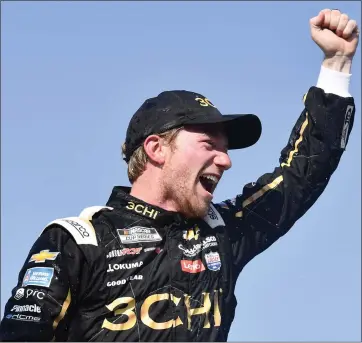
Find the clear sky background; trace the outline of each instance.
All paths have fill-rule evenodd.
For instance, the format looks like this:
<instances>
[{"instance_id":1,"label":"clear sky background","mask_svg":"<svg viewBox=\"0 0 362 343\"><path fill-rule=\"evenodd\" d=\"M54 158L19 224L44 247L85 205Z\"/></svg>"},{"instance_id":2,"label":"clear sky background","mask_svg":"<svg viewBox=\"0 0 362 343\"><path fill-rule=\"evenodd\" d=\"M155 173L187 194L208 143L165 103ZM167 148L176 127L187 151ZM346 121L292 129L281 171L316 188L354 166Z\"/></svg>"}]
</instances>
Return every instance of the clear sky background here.
<instances>
[{"instance_id":1,"label":"clear sky background","mask_svg":"<svg viewBox=\"0 0 362 343\"><path fill-rule=\"evenodd\" d=\"M84 207L105 204L114 185L128 185L125 163L121 160L120 149L130 117L145 99L168 89L188 89L204 94L225 113L252 112L259 115L263 123L263 133L260 141L252 148L231 153L233 168L227 172L216 192L216 201L233 197L247 183L272 170L278 164L279 154L287 142L292 127L303 108L302 97L309 87L316 84L323 54L310 38L309 19L324 8L339 8L361 23L361 2L127 2L6 2L1 4L1 82L1 177L1 308L2 312L29 250L45 225L54 219L78 214ZM238 305L235 319L229 336L230 341L298 341L361 341L361 45L360 41L352 72L351 91L355 98L357 109L355 123L346 152L328 187L316 204L294 227L289 233L249 264L239 278L236 290Z\"/></svg>"}]
</instances>

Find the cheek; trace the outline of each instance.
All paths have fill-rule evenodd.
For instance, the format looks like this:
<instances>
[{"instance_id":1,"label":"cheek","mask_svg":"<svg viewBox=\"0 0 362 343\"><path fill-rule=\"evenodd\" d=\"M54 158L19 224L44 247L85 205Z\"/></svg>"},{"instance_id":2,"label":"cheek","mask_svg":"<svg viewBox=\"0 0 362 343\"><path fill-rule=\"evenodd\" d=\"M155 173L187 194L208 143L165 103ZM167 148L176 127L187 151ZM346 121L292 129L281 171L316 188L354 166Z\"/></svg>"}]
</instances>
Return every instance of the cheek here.
<instances>
[{"instance_id":1,"label":"cheek","mask_svg":"<svg viewBox=\"0 0 362 343\"><path fill-rule=\"evenodd\" d=\"M185 148L186 149L178 150L174 151L170 159L170 163L174 166L178 166L178 167L182 168L182 166L187 166L187 165L195 163L199 158L199 156L197 152L193 149L189 149Z\"/></svg>"},{"instance_id":2,"label":"cheek","mask_svg":"<svg viewBox=\"0 0 362 343\"><path fill-rule=\"evenodd\" d=\"M205 163L210 157L211 156L210 152L204 149L199 149L192 148L184 150L183 154L184 156L184 160L189 162L190 163L199 165Z\"/></svg>"},{"instance_id":3,"label":"cheek","mask_svg":"<svg viewBox=\"0 0 362 343\"><path fill-rule=\"evenodd\" d=\"M183 178L189 177L200 172L200 169L202 169L211 162L212 163L213 158L211 153L207 151L201 149L197 149L190 147L189 148L185 147L184 149L178 149L175 151L173 153L167 161L167 164L172 171L174 175L183 176Z\"/></svg>"}]
</instances>

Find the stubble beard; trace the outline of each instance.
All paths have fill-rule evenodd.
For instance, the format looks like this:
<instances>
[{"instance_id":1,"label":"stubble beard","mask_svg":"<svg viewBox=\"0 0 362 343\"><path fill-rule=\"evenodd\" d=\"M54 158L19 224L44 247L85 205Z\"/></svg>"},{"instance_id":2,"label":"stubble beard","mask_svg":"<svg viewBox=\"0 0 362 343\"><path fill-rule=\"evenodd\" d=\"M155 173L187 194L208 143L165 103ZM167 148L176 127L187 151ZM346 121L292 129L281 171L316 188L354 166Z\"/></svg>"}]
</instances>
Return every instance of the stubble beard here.
<instances>
[{"instance_id":1,"label":"stubble beard","mask_svg":"<svg viewBox=\"0 0 362 343\"><path fill-rule=\"evenodd\" d=\"M175 205L178 212L189 218L201 218L205 217L208 211L209 204L206 204L196 196L191 188L194 183L193 177L191 171L186 167L175 169L164 166L164 176L161 187L163 194L163 199L171 200Z\"/></svg>"}]
</instances>

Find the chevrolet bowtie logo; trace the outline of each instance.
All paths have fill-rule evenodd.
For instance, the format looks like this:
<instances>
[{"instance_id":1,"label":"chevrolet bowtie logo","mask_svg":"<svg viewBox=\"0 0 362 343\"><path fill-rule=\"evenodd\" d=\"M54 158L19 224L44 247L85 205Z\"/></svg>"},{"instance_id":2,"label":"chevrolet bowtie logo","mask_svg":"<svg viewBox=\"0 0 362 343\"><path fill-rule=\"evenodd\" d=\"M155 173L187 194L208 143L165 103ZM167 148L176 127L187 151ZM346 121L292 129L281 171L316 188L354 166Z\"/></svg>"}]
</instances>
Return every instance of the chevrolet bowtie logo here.
<instances>
[{"instance_id":1,"label":"chevrolet bowtie logo","mask_svg":"<svg viewBox=\"0 0 362 343\"><path fill-rule=\"evenodd\" d=\"M200 230L198 226L197 225L192 229L190 229L186 231L184 231L183 236L184 239L189 241L193 239L198 241L199 235Z\"/></svg>"},{"instance_id":2,"label":"chevrolet bowtie logo","mask_svg":"<svg viewBox=\"0 0 362 343\"><path fill-rule=\"evenodd\" d=\"M43 250L36 254L32 255L29 261L29 262L42 263L46 261L47 260L55 260L59 252L49 252L49 248L48 250Z\"/></svg>"}]
</instances>

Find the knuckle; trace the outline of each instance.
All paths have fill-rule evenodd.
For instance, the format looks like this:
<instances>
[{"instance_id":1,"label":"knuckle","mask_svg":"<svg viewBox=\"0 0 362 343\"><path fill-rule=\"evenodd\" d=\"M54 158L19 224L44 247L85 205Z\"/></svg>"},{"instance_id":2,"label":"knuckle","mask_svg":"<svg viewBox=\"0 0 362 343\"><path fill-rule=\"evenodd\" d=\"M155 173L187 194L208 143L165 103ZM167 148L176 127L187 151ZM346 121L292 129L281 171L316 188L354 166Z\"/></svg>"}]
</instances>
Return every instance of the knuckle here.
<instances>
[{"instance_id":1,"label":"knuckle","mask_svg":"<svg viewBox=\"0 0 362 343\"><path fill-rule=\"evenodd\" d=\"M344 13L341 15L341 19L344 21L348 21L349 19L349 18L347 14Z\"/></svg>"}]
</instances>

